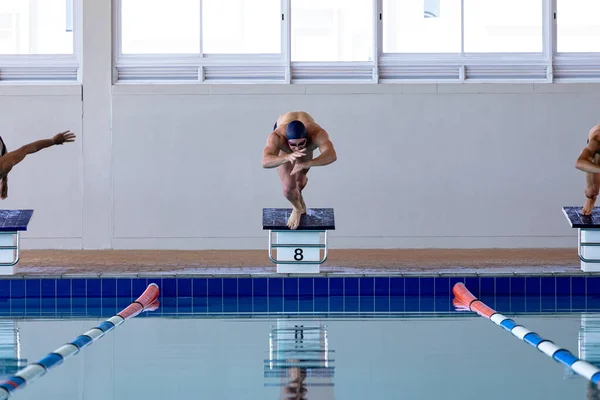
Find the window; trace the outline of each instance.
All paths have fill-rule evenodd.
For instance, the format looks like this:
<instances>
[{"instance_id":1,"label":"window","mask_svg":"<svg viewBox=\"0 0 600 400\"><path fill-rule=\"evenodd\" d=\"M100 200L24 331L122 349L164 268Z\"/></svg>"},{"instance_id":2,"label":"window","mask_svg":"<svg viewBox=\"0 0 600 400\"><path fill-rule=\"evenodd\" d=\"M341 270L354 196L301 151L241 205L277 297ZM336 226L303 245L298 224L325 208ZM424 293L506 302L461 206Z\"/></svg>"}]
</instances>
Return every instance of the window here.
<instances>
[{"instance_id":1,"label":"window","mask_svg":"<svg viewBox=\"0 0 600 400\"><path fill-rule=\"evenodd\" d=\"M600 57L600 24L594 16L600 15L600 0L169 0L113 0L117 27L115 67L117 81L176 81L214 83L259 83L363 82L372 83L403 82L541 82L600 79L600 69L596 60ZM0 0L0 54L19 54L72 53L73 49L72 12L78 13L80 0ZM548 53L553 43L561 54L557 57ZM552 20L550 9L557 4L557 21ZM546 36L554 33L555 22L557 37ZM0 77L7 75L5 67Z\"/></svg>"},{"instance_id":2,"label":"window","mask_svg":"<svg viewBox=\"0 0 600 400\"><path fill-rule=\"evenodd\" d=\"M68 18L67 11L68 4L66 0L0 0L0 54L9 55L62 54L73 54L73 33L69 25L72 21Z\"/></svg>"},{"instance_id":3,"label":"window","mask_svg":"<svg viewBox=\"0 0 600 400\"><path fill-rule=\"evenodd\" d=\"M123 54L200 54L200 0L194 0L129 0L121 0L121 50Z\"/></svg>"},{"instance_id":4,"label":"window","mask_svg":"<svg viewBox=\"0 0 600 400\"><path fill-rule=\"evenodd\" d=\"M277 54L281 53L281 11L280 0L202 0L202 37L203 53L208 54Z\"/></svg>"},{"instance_id":5,"label":"window","mask_svg":"<svg viewBox=\"0 0 600 400\"><path fill-rule=\"evenodd\" d=\"M526 52L535 53L542 52L543 47L542 12L543 0L464 0L464 53L496 53L500 52L513 53L521 53Z\"/></svg>"},{"instance_id":6,"label":"window","mask_svg":"<svg viewBox=\"0 0 600 400\"><path fill-rule=\"evenodd\" d=\"M383 26L383 53L461 53L461 0L401 0L383 0L382 18Z\"/></svg>"},{"instance_id":7,"label":"window","mask_svg":"<svg viewBox=\"0 0 600 400\"><path fill-rule=\"evenodd\" d=\"M346 0L291 0L291 62L329 62L352 61L373 61L373 14L374 6L371 0L350 1Z\"/></svg>"},{"instance_id":8,"label":"window","mask_svg":"<svg viewBox=\"0 0 600 400\"><path fill-rule=\"evenodd\" d=\"M600 1L596 0L557 0L557 51L562 53L565 52L600 52L600 21L598 17L600 14Z\"/></svg>"}]
</instances>

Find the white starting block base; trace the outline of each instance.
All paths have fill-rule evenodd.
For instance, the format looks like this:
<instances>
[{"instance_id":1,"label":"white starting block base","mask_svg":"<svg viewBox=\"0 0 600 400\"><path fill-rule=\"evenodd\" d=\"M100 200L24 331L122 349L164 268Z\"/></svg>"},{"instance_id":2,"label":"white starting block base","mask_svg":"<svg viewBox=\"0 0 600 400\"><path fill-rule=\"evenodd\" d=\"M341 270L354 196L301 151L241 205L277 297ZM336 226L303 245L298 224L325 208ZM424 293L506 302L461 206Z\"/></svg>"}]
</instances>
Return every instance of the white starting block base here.
<instances>
[{"instance_id":1,"label":"white starting block base","mask_svg":"<svg viewBox=\"0 0 600 400\"><path fill-rule=\"evenodd\" d=\"M578 236L578 242L581 270L587 272L596 272L600 271L600 229L596 229L592 228L588 229L580 228Z\"/></svg>"},{"instance_id":2,"label":"white starting block base","mask_svg":"<svg viewBox=\"0 0 600 400\"><path fill-rule=\"evenodd\" d=\"M292 209L266 208L263 211L263 229L268 230L269 240L269 259L276 264L277 273L299 273L318 274L320 270L320 265L326 261L328 255L327 242L327 231L335 229L334 213L332 208L308 208L305 214L301 216L300 225L295 230L290 230L287 225Z\"/></svg>"},{"instance_id":3,"label":"white starting block base","mask_svg":"<svg viewBox=\"0 0 600 400\"><path fill-rule=\"evenodd\" d=\"M285 231L274 233L275 237L275 245L293 245L293 247L277 247L275 260L278 261L276 265L278 273L320 273L321 248L312 247L306 247L305 244L314 245L320 245L320 231ZM302 263L313 262L315 264L304 264ZM284 261L288 263L279 263L279 261Z\"/></svg>"},{"instance_id":4,"label":"white starting block base","mask_svg":"<svg viewBox=\"0 0 600 400\"><path fill-rule=\"evenodd\" d=\"M571 227L577 229L578 254L581 270L587 272L600 272L600 207L595 207L592 211L591 215L581 215L582 206L564 206L562 210Z\"/></svg>"},{"instance_id":5,"label":"white starting block base","mask_svg":"<svg viewBox=\"0 0 600 400\"><path fill-rule=\"evenodd\" d=\"M19 251L19 232L0 232L0 275L13 275L15 271L15 266L18 261L20 256Z\"/></svg>"}]
</instances>

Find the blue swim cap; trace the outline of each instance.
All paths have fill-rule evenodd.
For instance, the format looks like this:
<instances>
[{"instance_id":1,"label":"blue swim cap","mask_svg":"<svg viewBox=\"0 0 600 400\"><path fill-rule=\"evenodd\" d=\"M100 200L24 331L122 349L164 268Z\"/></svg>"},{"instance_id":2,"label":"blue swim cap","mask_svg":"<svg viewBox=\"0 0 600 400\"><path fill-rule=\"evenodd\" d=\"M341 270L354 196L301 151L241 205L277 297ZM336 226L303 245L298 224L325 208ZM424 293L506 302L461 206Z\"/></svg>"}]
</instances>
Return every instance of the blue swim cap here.
<instances>
[{"instance_id":1,"label":"blue swim cap","mask_svg":"<svg viewBox=\"0 0 600 400\"><path fill-rule=\"evenodd\" d=\"M308 137L306 129L304 125L301 121L295 120L289 123L286 128L286 137L288 140L292 139L302 139Z\"/></svg>"}]
</instances>

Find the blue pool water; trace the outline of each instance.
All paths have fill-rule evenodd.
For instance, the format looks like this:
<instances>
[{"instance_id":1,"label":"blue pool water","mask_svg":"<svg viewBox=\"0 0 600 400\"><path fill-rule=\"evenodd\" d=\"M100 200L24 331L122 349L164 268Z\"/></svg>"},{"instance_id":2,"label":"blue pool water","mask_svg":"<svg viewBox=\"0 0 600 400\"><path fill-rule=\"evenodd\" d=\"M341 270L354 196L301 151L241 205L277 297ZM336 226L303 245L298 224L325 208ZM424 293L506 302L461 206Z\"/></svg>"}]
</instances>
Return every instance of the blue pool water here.
<instances>
[{"instance_id":1,"label":"blue pool water","mask_svg":"<svg viewBox=\"0 0 600 400\"><path fill-rule=\"evenodd\" d=\"M546 276L358 277L249 277L13 279L0 280L0 375L6 378L26 364L34 362L128 306L151 282L160 286L159 307L125 322L30 385L15 392L12 398L53 400L201 398L244 399L440 399L532 399L600 399L600 393L579 376L483 317L453 309L451 287L461 281L472 293L493 308L594 365L600 365L600 276ZM285 397L299 387L305 397Z\"/></svg>"}]
</instances>

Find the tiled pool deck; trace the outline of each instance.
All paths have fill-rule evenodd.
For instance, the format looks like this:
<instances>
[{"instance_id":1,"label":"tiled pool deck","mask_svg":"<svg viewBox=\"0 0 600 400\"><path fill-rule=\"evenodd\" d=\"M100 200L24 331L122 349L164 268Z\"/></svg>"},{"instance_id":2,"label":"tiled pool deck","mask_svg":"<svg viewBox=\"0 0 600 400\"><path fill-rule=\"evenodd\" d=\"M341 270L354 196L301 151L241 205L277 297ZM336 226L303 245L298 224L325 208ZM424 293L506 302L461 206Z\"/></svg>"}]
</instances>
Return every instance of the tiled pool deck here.
<instances>
[{"instance_id":1,"label":"tiled pool deck","mask_svg":"<svg viewBox=\"0 0 600 400\"><path fill-rule=\"evenodd\" d=\"M107 277L131 276L163 276L168 277L201 275L218 276L276 275L276 268L268 258L266 250L218 250L196 251L136 250L22 250L21 259L16 268L16 277L46 276L51 277L74 276ZM473 250L451 249L330 249L329 259L321 266L321 275L434 275L459 274L492 275L547 274L590 275L581 271L576 249L479 249Z\"/></svg>"},{"instance_id":2,"label":"tiled pool deck","mask_svg":"<svg viewBox=\"0 0 600 400\"><path fill-rule=\"evenodd\" d=\"M156 283L160 289L159 308L149 316L166 316L203 315L209 316L238 315L271 315L308 313L334 315L378 315L411 312L449 312L453 310L452 289L455 283L462 282L476 295L489 302L491 306L512 312L541 312L600 311L600 273L582 273L575 249L445 250L332 250L319 275L298 275L278 274L264 251L24 251L15 275L0 276L0 317L30 318L76 316L111 316L137 298L149 284Z\"/></svg>"}]
</instances>

